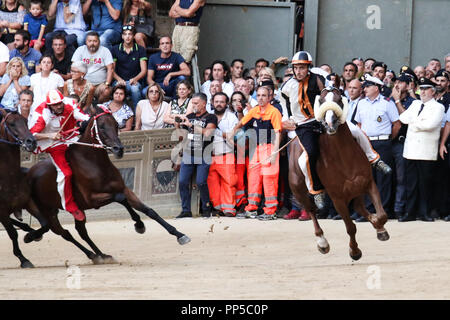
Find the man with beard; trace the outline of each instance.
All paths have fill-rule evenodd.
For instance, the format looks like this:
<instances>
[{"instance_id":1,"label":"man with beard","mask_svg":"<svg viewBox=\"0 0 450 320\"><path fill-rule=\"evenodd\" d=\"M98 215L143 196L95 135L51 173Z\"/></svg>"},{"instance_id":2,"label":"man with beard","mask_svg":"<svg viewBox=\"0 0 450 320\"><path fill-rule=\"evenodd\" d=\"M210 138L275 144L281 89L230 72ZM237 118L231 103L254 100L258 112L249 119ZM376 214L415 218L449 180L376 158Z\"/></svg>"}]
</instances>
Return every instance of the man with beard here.
<instances>
[{"instance_id":1,"label":"man with beard","mask_svg":"<svg viewBox=\"0 0 450 320\"><path fill-rule=\"evenodd\" d=\"M72 57L72 62L81 61L87 66L87 72L84 78L96 86L95 95L98 98L99 102L103 102L103 97L108 97L111 93L111 88L110 86L113 79L114 67L114 62L111 53L107 48L100 45L100 41L99 34L94 31L90 31L86 37L86 44L76 49Z\"/></svg>"},{"instance_id":2,"label":"man with beard","mask_svg":"<svg viewBox=\"0 0 450 320\"><path fill-rule=\"evenodd\" d=\"M234 145L227 141L227 133L231 132L238 122L237 118L233 113L228 110L228 106L229 98L225 93L219 92L213 95L212 100L214 108L214 113L217 118L218 124L214 134L212 160L207 181L210 195L210 199L214 208L221 215L232 217L236 216L236 211L235 206L236 202L235 187L237 181L237 177L235 171L235 166Z\"/></svg>"},{"instance_id":3,"label":"man with beard","mask_svg":"<svg viewBox=\"0 0 450 320\"><path fill-rule=\"evenodd\" d=\"M404 215L406 206L406 183L405 179L406 175L406 161L403 157L404 144L408 127L406 124L402 124L397 137L392 141L392 153L394 158L396 179L394 210L395 217L398 219ZM394 101L399 114L402 114L411 104L415 99L410 96L408 92L410 83L414 81L413 76L402 72L398 78L392 91L392 98Z\"/></svg>"},{"instance_id":4,"label":"man with beard","mask_svg":"<svg viewBox=\"0 0 450 320\"><path fill-rule=\"evenodd\" d=\"M29 32L24 30L18 30L14 36L14 44L15 48L10 53L10 60L15 57L18 57L22 59L28 71L28 75L30 76L35 73L40 71L39 61L42 55L40 52L32 48L30 48L29 44L31 37Z\"/></svg>"}]
</instances>

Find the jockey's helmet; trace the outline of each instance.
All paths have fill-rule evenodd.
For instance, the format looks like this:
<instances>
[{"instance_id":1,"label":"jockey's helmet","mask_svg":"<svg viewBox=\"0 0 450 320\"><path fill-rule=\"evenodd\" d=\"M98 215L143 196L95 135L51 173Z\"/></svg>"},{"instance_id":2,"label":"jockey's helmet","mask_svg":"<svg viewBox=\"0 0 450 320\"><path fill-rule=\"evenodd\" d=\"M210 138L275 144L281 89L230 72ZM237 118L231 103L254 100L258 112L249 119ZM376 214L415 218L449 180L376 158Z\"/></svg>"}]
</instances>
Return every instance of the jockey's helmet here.
<instances>
[{"instance_id":1,"label":"jockey's helmet","mask_svg":"<svg viewBox=\"0 0 450 320\"><path fill-rule=\"evenodd\" d=\"M48 91L46 98L46 104L48 105L52 105L57 104L62 102L64 98L63 94L58 90L56 89L52 89Z\"/></svg>"},{"instance_id":2,"label":"jockey's helmet","mask_svg":"<svg viewBox=\"0 0 450 320\"><path fill-rule=\"evenodd\" d=\"M306 51L300 51L296 53L295 53L292 59L291 63L292 65L299 64L305 64L312 65L313 61L312 56Z\"/></svg>"}]
</instances>

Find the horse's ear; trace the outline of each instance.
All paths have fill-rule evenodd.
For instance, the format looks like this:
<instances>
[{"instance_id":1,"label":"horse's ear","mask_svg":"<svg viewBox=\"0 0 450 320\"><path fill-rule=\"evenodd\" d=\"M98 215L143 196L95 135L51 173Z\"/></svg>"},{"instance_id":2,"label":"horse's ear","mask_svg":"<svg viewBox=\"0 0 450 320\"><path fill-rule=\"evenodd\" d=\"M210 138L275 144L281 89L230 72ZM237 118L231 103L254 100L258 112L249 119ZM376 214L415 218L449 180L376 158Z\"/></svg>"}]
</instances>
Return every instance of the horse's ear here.
<instances>
[{"instance_id":1,"label":"horse's ear","mask_svg":"<svg viewBox=\"0 0 450 320\"><path fill-rule=\"evenodd\" d=\"M0 122L4 116L6 116L7 113L6 110L1 107L0 108Z\"/></svg>"}]
</instances>

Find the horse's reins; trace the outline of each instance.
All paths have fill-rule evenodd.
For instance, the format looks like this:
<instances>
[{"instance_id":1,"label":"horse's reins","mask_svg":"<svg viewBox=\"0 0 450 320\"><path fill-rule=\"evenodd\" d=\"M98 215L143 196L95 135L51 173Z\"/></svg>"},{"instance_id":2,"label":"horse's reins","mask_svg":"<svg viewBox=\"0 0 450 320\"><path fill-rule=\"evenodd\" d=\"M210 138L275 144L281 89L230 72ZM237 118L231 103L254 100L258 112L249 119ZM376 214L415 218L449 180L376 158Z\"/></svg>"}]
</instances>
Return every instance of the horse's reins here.
<instances>
[{"instance_id":1,"label":"horse's reins","mask_svg":"<svg viewBox=\"0 0 450 320\"><path fill-rule=\"evenodd\" d=\"M67 139L61 139L60 141L64 142L69 145L74 144L92 147L95 148L109 149L110 150L114 148L108 146L104 144L100 137L97 124L97 119L101 116L106 114L110 114L110 112L104 110L104 112L94 116L94 123L92 127L91 128L91 137L95 139L99 142L98 144L92 143L93 144L76 141L67 142ZM79 127L77 127L63 132L65 134L73 132L79 129ZM58 132L60 134L61 130L64 126L74 111L74 109L72 112L61 127L61 128Z\"/></svg>"},{"instance_id":2,"label":"horse's reins","mask_svg":"<svg viewBox=\"0 0 450 320\"><path fill-rule=\"evenodd\" d=\"M9 112L4 118L1 123L1 124L5 130L5 133L11 137L16 141L13 142L0 138L0 142L1 142L12 145L19 145L19 146L23 144L23 141L18 138L9 128L6 122L7 118L11 115L10 114Z\"/></svg>"}]
</instances>

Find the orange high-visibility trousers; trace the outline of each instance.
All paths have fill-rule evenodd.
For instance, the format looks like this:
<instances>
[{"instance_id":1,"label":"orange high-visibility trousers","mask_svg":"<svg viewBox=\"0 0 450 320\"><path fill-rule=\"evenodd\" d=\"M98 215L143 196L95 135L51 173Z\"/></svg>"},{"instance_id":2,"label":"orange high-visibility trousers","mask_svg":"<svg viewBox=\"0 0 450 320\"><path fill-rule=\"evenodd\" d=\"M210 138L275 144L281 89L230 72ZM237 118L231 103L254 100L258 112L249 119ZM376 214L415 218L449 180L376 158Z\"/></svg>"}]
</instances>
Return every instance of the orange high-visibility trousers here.
<instances>
[{"instance_id":1,"label":"orange high-visibility trousers","mask_svg":"<svg viewBox=\"0 0 450 320\"><path fill-rule=\"evenodd\" d=\"M279 154L274 164L272 165L269 158L273 150L273 144L264 144L262 145L258 145L249 163L248 172L248 204L245 208L246 211L253 211L257 210L262 198L262 190L264 187L265 206L263 210L267 214L275 214L278 204L277 194L278 192L279 160Z\"/></svg>"},{"instance_id":2,"label":"orange high-visibility trousers","mask_svg":"<svg viewBox=\"0 0 450 320\"><path fill-rule=\"evenodd\" d=\"M246 186L246 171L248 167L249 161L248 156L245 155L246 151L244 147L238 145L236 151L237 151L236 164L236 176L237 180L236 185L236 208L244 204L247 205Z\"/></svg>"},{"instance_id":3,"label":"orange high-visibility trousers","mask_svg":"<svg viewBox=\"0 0 450 320\"><path fill-rule=\"evenodd\" d=\"M236 200L235 195L236 191L235 187L237 178L236 179L235 166L235 158L233 153L228 153L223 155L213 156L211 165L210 165L207 182L210 195L210 199L215 209L227 213L236 214L235 204Z\"/></svg>"}]
</instances>

